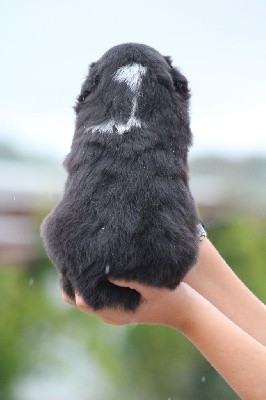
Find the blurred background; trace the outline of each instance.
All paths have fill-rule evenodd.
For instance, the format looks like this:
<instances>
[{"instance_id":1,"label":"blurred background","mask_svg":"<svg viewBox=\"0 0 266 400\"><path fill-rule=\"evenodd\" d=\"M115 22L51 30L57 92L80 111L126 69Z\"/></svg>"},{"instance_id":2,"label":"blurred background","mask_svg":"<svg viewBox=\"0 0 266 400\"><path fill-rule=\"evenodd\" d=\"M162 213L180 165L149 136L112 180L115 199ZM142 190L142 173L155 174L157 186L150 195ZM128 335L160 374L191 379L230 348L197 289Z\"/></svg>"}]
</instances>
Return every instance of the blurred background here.
<instances>
[{"instance_id":1,"label":"blurred background","mask_svg":"<svg viewBox=\"0 0 266 400\"><path fill-rule=\"evenodd\" d=\"M232 268L262 301L266 302L266 106L266 3L262 0L187 1L109 0L56 0L37 1L1 0L0 7L1 74L0 119L0 393L0 400L110 400L126 398L132 400L190 400L237 399L231 389L190 343L175 331L161 327L115 327L109 326L72 308L61 301L58 274L45 255L39 236L39 225L62 193L65 177L61 164L70 147L74 126L73 106L89 64L114 45L130 41L148 44L165 55L171 55L174 63L188 78L192 92L191 107L191 121L195 144L190 152L191 188L212 241Z\"/></svg>"}]
</instances>

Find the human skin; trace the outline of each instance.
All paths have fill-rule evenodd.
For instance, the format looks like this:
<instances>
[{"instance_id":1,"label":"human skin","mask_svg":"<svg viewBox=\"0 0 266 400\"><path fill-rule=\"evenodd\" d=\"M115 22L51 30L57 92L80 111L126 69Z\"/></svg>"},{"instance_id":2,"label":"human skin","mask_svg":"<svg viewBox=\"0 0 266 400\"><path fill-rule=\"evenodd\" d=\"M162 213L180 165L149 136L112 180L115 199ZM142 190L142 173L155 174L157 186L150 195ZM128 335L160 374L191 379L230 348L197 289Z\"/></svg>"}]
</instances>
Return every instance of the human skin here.
<instances>
[{"instance_id":1,"label":"human skin","mask_svg":"<svg viewBox=\"0 0 266 400\"><path fill-rule=\"evenodd\" d=\"M248 289L227 264L209 240L206 237L201 243L198 261L186 276L183 281L188 284L209 301L225 315L237 325L266 347L266 306Z\"/></svg>"},{"instance_id":2,"label":"human skin","mask_svg":"<svg viewBox=\"0 0 266 400\"><path fill-rule=\"evenodd\" d=\"M265 344L266 308L243 284L229 268L207 238L201 241L198 261L184 281L173 291L145 286L135 282L119 281L112 281L117 285L131 288L141 293L142 303L135 313L127 313L118 309L106 309L96 312L86 304L80 296L76 293L76 302L72 301L63 294L63 299L82 310L98 317L104 321L115 325L130 324L154 324L165 325L176 329L186 336L199 350L224 378L240 397L245 400L266 400L266 349Z\"/></svg>"}]
</instances>

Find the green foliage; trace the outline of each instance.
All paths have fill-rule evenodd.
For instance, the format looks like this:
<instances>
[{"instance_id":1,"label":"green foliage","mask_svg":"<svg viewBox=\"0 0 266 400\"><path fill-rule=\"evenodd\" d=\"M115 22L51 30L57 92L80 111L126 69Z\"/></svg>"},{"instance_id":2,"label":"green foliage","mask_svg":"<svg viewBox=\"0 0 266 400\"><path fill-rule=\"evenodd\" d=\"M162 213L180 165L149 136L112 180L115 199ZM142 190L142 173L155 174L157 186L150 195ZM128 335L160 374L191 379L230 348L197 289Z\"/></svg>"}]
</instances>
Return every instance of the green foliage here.
<instances>
[{"instance_id":1,"label":"green foliage","mask_svg":"<svg viewBox=\"0 0 266 400\"><path fill-rule=\"evenodd\" d=\"M241 279L265 304L266 302L265 282L266 270L266 221L253 217L244 217L214 225L209 231L209 236L214 245L218 248L222 256Z\"/></svg>"},{"instance_id":2,"label":"green foliage","mask_svg":"<svg viewBox=\"0 0 266 400\"><path fill-rule=\"evenodd\" d=\"M29 367L28 362L32 347L36 341L39 342L40 334L44 329L49 320L48 326L53 324L54 314L46 299L41 286L41 276L37 279L23 268L17 268L13 266L1 267L0 276L1 310L0 329L1 344L0 349L0 380L1 384L0 398L7 400L8 393L7 389L12 381L16 378L26 373Z\"/></svg>"}]
</instances>

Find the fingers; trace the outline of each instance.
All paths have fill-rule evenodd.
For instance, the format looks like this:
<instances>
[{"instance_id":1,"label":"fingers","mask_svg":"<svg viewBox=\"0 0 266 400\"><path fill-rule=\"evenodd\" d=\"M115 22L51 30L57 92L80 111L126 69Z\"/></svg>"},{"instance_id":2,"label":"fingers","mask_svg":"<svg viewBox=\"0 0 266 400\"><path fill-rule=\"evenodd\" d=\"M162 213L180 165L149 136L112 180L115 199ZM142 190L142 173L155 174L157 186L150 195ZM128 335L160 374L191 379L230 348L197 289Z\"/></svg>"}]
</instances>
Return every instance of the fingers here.
<instances>
[{"instance_id":1,"label":"fingers","mask_svg":"<svg viewBox=\"0 0 266 400\"><path fill-rule=\"evenodd\" d=\"M76 292L75 295L75 303L76 307L83 311L87 313L93 314L94 312L93 308L89 306L81 296Z\"/></svg>"},{"instance_id":2,"label":"fingers","mask_svg":"<svg viewBox=\"0 0 266 400\"><path fill-rule=\"evenodd\" d=\"M91 306L87 304L83 298L79 293L75 292L75 300L71 299L63 290L62 293L62 300L70 304L82 311L98 318L99 318L106 323L116 325L121 325L131 323L137 323L138 321L137 315L134 313L128 313L121 309L117 308L112 308L107 307L103 309L95 311ZM109 279L113 284L122 287L129 288L136 291L140 293L142 300L142 304L146 303L149 298L153 296L153 291L157 289L138 283L134 281L121 280L115 279Z\"/></svg>"},{"instance_id":3,"label":"fingers","mask_svg":"<svg viewBox=\"0 0 266 400\"><path fill-rule=\"evenodd\" d=\"M139 292L143 291L143 288L145 291L145 287L144 285L139 283L135 281L130 281L119 279L114 279L110 278L109 281L117 286L129 288L135 290Z\"/></svg>"},{"instance_id":4,"label":"fingers","mask_svg":"<svg viewBox=\"0 0 266 400\"><path fill-rule=\"evenodd\" d=\"M129 288L138 291L141 296L142 302L144 302L154 297L154 296L158 296L159 292L162 293L169 290L169 289L146 285L142 283L140 283L136 281L129 281L121 279L115 279L109 278L109 281L117 286Z\"/></svg>"},{"instance_id":5,"label":"fingers","mask_svg":"<svg viewBox=\"0 0 266 400\"><path fill-rule=\"evenodd\" d=\"M91 313L93 313L93 309L89 306L79 294L75 293L75 300L71 299L63 290L62 292L62 299L63 301L76 307L83 311Z\"/></svg>"},{"instance_id":6,"label":"fingers","mask_svg":"<svg viewBox=\"0 0 266 400\"><path fill-rule=\"evenodd\" d=\"M76 292L75 293L75 300L71 299L63 290L61 294L63 301L74 306L84 312L92 314L96 314L93 308L89 306L81 296Z\"/></svg>"},{"instance_id":7,"label":"fingers","mask_svg":"<svg viewBox=\"0 0 266 400\"><path fill-rule=\"evenodd\" d=\"M107 308L100 310L95 311L93 308L88 305L80 295L76 293L75 299L76 301L76 307L80 310L93 316L95 316L100 319L104 322L108 324L117 325L122 325L128 323L129 323L127 314L116 309L108 308Z\"/></svg>"},{"instance_id":8,"label":"fingers","mask_svg":"<svg viewBox=\"0 0 266 400\"><path fill-rule=\"evenodd\" d=\"M122 325L130 323L135 323L133 314L128 314L127 312L112 308L105 308L101 310L96 311L86 303L84 299L77 293L75 293L75 300L73 300L62 290L62 300L74 306L81 311L87 313L100 319L104 322L108 324L117 325Z\"/></svg>"},{"instance_id":9,"label":"fingers","mask_svg":"<svg viewBox=\"0 0 266 400\"><path fill-rule=\"evenodd\" d=\"M129 281L122 279L114 279L110 278L109 281L115 285L121 287L129 288L137 291L141 294L143 294L148 287L135 281ZM93 310L92 308L88 306L88 305L83 299L76 291L75 294L75 299L73 299L67 295L65 291L63 289L62 291L62 300L67 303L75 306L81 309L86 309Z\"/></svg>"},{"instance_id":10,"label":"fingers","mask_svg":"<svg viewBox=\"0 0 266 400\"><path fill-rule=\"evenodd\" d=\"M76 305L75 302L75 300L71 299L63 290L61 296L62 296L62 300L67 303L72 305Z\"/></svg>"}]
</instances>

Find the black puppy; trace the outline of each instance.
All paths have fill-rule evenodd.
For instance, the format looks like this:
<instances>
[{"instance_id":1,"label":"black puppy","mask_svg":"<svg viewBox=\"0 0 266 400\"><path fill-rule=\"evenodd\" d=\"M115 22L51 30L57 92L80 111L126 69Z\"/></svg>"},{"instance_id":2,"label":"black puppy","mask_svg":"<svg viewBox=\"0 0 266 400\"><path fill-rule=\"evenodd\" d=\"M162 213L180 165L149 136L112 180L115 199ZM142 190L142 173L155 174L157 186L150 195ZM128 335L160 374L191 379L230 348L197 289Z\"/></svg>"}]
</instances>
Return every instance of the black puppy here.
<instances>
[{"instance_id":1,"label":"black puppy","mask_svg":"<svg viewBox=\"0 0 266 400\"><path fill-rule=\"evenodd\" d=\"M76 128L70 152L64 162L68 175L63 198L42 223L41 233L49 256L62 275L62 288L72 299L76 290L93 309L100 309L106 306L121 307L127 310L135 310L141 301L139 293L128 288L120 288L109 282L108 277L139 281L145 284L174 289L196 261L198 248L198 230L199 218L188 186L187 155L192 138L189 123L189 91L186 78L171 65L171 60L146 45L130 43L116 46L105 53L99 61L92 63L76 105Z\"/></svg>"}]
</instances>

